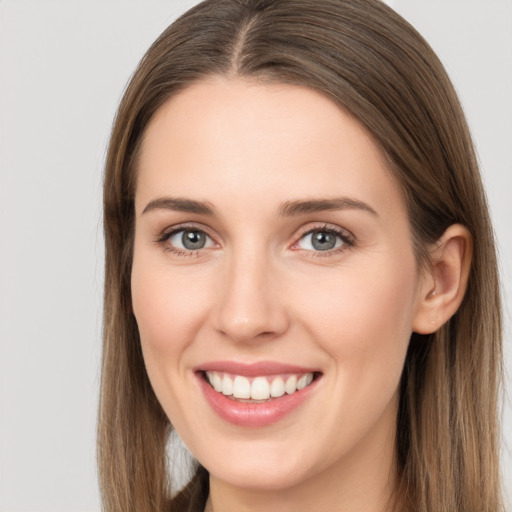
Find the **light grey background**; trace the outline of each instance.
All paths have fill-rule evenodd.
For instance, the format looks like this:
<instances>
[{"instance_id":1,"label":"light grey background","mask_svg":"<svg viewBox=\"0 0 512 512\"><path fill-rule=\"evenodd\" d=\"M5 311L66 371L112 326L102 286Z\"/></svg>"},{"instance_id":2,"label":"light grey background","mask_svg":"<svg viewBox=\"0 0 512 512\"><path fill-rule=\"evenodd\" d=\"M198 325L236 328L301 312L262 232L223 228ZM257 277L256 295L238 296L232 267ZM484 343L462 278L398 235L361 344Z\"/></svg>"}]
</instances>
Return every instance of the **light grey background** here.
<instances>
[{"instance_id":1,"label":"light grey background","mask_svg":"<svg viewBox=\"0 0 512 512\"><path fill-rule=\"evenodd\" d=\"M102 277L101 178L106 142L117 103L127 80L150 43L180 13L196 1L192 0L87 0L0 0L0 511L5 512L92 512L100 510L95 471L95 424L99 381ZM512 0L392 0L388 1L426 36L445 63L461 96L476 142L498 236L505 295L512 298L512 47ZM508 495L512 498L512 413L511 402L512 344L509 300L506 310L506 334L508 389L504 411L504 475Z\"/></svg>"}]
</instances>

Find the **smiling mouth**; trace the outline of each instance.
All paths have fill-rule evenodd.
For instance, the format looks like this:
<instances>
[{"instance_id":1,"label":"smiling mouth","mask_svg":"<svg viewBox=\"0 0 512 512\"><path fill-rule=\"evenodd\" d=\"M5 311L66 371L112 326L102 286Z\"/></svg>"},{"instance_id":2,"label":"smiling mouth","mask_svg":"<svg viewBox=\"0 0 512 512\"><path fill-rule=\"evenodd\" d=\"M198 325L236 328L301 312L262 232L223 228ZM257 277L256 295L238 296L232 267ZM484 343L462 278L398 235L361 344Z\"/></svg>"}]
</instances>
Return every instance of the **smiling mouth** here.
<instances>
[{"instance_id":1,"label":"smiling mouth","mask_svg":"<svg viewBox=\"0 0 512 512\"><path fill-rule=\"evenodd\" d=\"M263 376L248 377L240 375L231 374L226 372L210 371L203 372L205 379L215 391L235 401L253 403L265 403L281 397L285 395L291 395L309 386L319 375L315 372L296 374L277 375L271 376L267 375Z\"/></svg>"}]
</instances>

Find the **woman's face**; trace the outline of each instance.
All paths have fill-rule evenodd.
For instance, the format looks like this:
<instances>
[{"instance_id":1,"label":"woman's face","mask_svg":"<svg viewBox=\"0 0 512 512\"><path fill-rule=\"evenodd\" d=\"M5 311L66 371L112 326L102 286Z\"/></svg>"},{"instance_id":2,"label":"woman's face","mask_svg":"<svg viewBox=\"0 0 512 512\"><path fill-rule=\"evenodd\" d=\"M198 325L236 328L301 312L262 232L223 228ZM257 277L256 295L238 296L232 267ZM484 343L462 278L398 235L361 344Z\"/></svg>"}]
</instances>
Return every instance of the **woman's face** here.
<instances>
[{"instance_id":1,"label":"woman's face","mask_svg":"<svg viewBox=\"0 0 512 512\"><path fill-rule=\"evenodd\" d=\"M368 479L368 475L392 469L399 379L418 307L421 283L413 251L406 208L400 186L387 169L384 155L361 125L326 98L306 88L284 85L260 85L237 79L214 79L197 83L164 103L149 124L142 144L136 192L136 228L132 277L133 308L138 324L146 367L155 393L184 442L215 479L236 486L270 490L285 489L332 474Z\"/></svg>"}]
</instances>

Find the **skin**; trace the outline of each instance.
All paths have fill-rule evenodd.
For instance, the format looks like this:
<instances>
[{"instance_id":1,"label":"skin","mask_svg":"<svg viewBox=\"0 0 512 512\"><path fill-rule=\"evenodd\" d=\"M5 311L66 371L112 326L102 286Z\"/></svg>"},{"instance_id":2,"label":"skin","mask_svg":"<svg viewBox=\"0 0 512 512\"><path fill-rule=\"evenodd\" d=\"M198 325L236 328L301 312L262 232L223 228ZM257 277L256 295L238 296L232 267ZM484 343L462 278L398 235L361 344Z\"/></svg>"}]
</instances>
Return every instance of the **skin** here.
<instances>
[{"instance_id":1,"label":"skin","mask_svg":"<svg viewBox=\"0 0 512 512\"><path fill-rule=\"evenodd\" d=\"M140 156L135 203L136 223L132 277L133 309L138 323L145 363L153 388L166 413L189 449L210 472L210 495L206 510L216 512L267 511L384 512L396 484L394 445L399 381L411 332L432 332L456 310L464 291L464 276L469 265L468 236L460 225L452 227L435 249L433 274L420 274L413 249L405 201L399 185L387 168L383 154L360 123L319 94L308 89L286 85L262 85L238 79L214 78L195 84L166 102L153 117L146 131ZM239 427L223 420L210 408L198 384L194 369L206 362L220 360L243 362L273 361L316 368L323 374L308 399L278 423L260 428ZM372 211L355 207L282 216L279 211L286 202L344 197L366 204ZM184 224L206 232L208 243L199 252L178 248L180 236L164 239L170 228ZM177 211L167 207L147 209L149 203L165 197L184 198L208 203L215 211L211 214ZM339 247L329 251L314 250L306 232L327 227L339 230L351 243L338 239Z\"/></svg>"}]
</instances>

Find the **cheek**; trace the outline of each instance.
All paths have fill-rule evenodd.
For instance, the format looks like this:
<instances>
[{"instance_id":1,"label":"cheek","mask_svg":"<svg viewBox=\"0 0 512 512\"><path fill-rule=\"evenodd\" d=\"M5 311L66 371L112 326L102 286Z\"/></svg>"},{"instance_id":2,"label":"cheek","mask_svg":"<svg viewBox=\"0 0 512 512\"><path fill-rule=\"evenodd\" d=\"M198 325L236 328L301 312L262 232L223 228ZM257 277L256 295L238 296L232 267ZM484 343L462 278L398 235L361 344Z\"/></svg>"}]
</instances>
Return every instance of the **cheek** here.
<instances>
[{"instance_id":1,"label":"cheek","mask_svg":"<svg viewBox=\"0 0 512 512\"><path fill-rule=\"evenodd\" d=\"M414 259L406 260L402 258L395 263L391 257L389 261L382 261L376 265L365 264L358 268L345 268L333 273L325 282L318 279L312 293L302 297L301 315L306 326L312 333L341 371L358 379L363 384L366 377L369 384L378 378L389 385L394 385L399 378L411 333L415 300L417 273Z\"/></svg>"},{"instance_id":2,"label":"cheek","mask_svg":"<svg viewBox=\"0 0 512 512\"><path fill-rule=\"evenodd\" d=\"M379 425L383 425L387 433L392 429L398 402L398 389L411 332L415 293L416 268L414 260L408 264L365 265L361 269L349 268L341 269L324 282L318 279L313 292L302 298L302 321L319 348L329 356L330 363L326 375L326 382L331 388L332 395L337 397L327 416L325 412L318 412L332 428L326 436L332 443L332 456L341 456L351 446L355 446ZM338 442L340 432L343 432L344 442ZM381 268L386 268L386 273L381 272Z\"/></svg>"},{"instance_id":3,"label":"cheek","mask_svg":"<svg viewBox=\"0 0 512 512\"><path fill-rule=\"evenodd\" d=\"M139 329L141 341L146 354L150 351L157 353L161 356L172 355L181 350L193 340L195 334L202 324L209 294L203 278L199 275L189 275L182 273L170 272L168 268L156 265L150 261L144 261L143 256L134 260L131 282L133 308Z\"/></svg>"},{"instance_id":4,"label":"cheek","mask_svg":"<svg viewBox=\"0 0 512 512\"><path fill-rule=\"evenodd\" d=\"M133 309L139 331L144 363L155 394L169 417L178 422L177 428L184 417L191 421L189 409L179 400L184 383L189 382L190 376L187 371L187 355L197 336L198 331L204 323L204 306L207 302L205 287L201 285L201 279L193 276L185 276L181 273L171 272L168 266L155 260L154 256L136 252L132 269L131 284Z\"/></svg>"}]
</instances>

